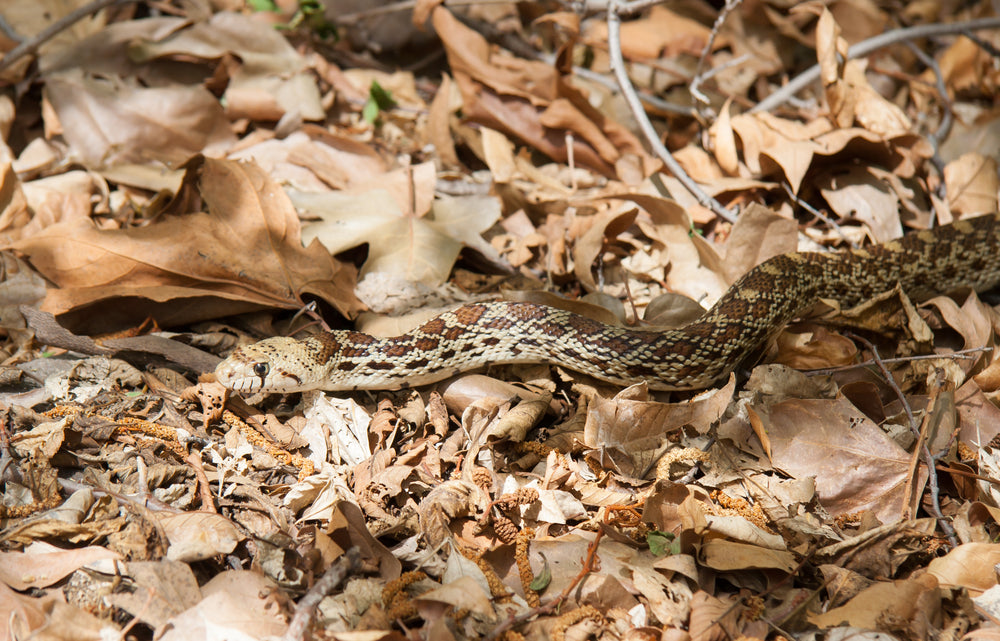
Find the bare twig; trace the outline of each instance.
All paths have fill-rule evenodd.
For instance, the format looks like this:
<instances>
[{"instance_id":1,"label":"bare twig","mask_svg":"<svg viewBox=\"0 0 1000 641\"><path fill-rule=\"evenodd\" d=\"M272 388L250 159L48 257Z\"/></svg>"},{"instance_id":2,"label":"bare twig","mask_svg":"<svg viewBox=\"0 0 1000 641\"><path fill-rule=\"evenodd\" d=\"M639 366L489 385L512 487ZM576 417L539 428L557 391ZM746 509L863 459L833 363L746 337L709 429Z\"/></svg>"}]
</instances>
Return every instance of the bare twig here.
<instances>
[{"instance_id":1,"label":"bare twig","mask_svg":"<svg viewBox=\"0 0 1000 641\"><path fill-rule=\"evenodd\" d=\"M949 96L941 68L936 60L918 47L912 42L906 42L907 48L927 67L932 70L935 77L935 88L942 103L942 118L937 130L931 133L928 137L935 150L935 162L942 162L938 153L938 146L949 134L954 121L952 110L952 102Z\"/></svg>"},{"instance_id":2,"label":"bare twig","mask_svg":"<svg viewBox=\"0 0 1000 641\"><path fill-rule=\"evenodd\" d=\"M937 191L937 196L947 202L947 187L944 178L944 162L940 155L940 143L949 135L954 119L952 109L952 102L946 87L942 71L937 61L909 40L906 44L912 53L926 66L933 71L935 78L935 88L941 102L942 117L937 130L927 136L928 140L933 148L933 154L930 160L941 178ZM932 210L931 225L933 226L936 219L934 207Z\"/></svg>"},{"instance_id":3,"label":"bare twig","mask_svg":"<svg viewBox=\"0 0 1000 641\"><path fill-rule=\"evenodd\" d=\"M992 347L979 347L959 350L947 355L934 354L918 355L903 357L880 359L883 364L891 364L921 360L950 358L957 359L962 359L971 358L970 354L975 354L992 351ZM870 359L862 362L833 368L825 368L808 370L809 375L823 375L865 367L875 364L874 360Z\"/></svg>"},{"instance_id":4,"label":"bare twig","mask_svg":"<svg viewBox=\"0 0 1000 641\"><path fill-rule=\"evenodd\" d=\"M46 42L61 32L87 16L113 5L122 5L140 2L144 0L96 0L73 11L59 19L30 39L26 40L5 55L0 62L0 73L11 66L20 58L33 53Z\"/></svg>"},{"instance_id":5,"label":"bare twig","mask_svg":"<svg viewBox=\"0 0 1000 641\"><path fill-rule=\"evenodd\" d=\"M937 475L937 463L941 456L947 453L948 448L937 454L932 453L928 441L927 434L930 429L930 423L937 414L936 411L942 388L940 377L935 381L921 428L920 448L928 471L928 481L930 500L929 510L940 525L942 530L947 537L952 548L957 547L959 543L955 532L951 524L943 514L940 503L940 487Z\"/></svg>"},{"instance_id":6,"label":"bare twig","mask_svg":"<svg viewBox=\"0 0 1000 641\"><path fill-rule=\"evenodd\" d=\"M805 201L799 198L792 189L790 184L786 181L782 181L781 185L792 201L819 220L825 223L837 232L844 241L853 249L857 249L857 244L847 237L839 225L832 219Z\"/></svg>"},{"instance_id":7,"label":"bare twig","mask_svg":"<svg viewBox=\"0 0 1000 641\"><path fill-rule=\"evenodd\" d=\"M744 54L711 68L707 70L704 74L696 75L693 79L689 90L696 99L700 102L708 103L708 98L697 88L701 83L730 68L741 65L753 57L749 54ZM711 110L707 108L701 111L702 117L707 121L715 120L716 114Z\"/></svg>"},{"instance_id":8,"label":"bare twig","mask_svg":"<svg viewBox=\"0 0 1000 641\"><path fill-rule=\"evenodd\" d=\"M694 108L669 102L664 100L645 91L636 91L637 95L642 102L658 110L695 118L697 114ZM573 74L599 84L615 92L619 91L619 85L614 81L608 78L604 74L598 73L586 68L573 66ZM555 56L546 55L539 58L550 64L554 64Z\"/></svg>"},{"instance_id":9,"label":"bare twig","mask_svg":"<svg viewBox=\"0 0 1000 641\"><path fill-rule=\"evenodd\" d=\"M923 421L918 425L909 403L905 396L879 355L876 347L869 341L859 335L851 335L853 339L860 341L871 351L875 363L881 371L887 383L894 392L902 405L909 421L911 430L917 436L917 446L928 470L928 483L931 496L931 511L937 522L953 547L957 547L958 543L954 529L940 510L939 491L936 470L936 459L932 454L927 443L926 432L929 425L930 415L939 393L940 389L937 385L931 391L931 398ZM909 480L904 495L904 500L909 502L911 493ZM913 473L909 477L912 482Z\"/></svg>"},{"instance_id":10,"label":"bare twig","mask_svg":"<svg viewBox=\"0 0 1000 641\"><path fill-rule=\"evenodd\" d=\"M663 0L633 0L629 2L616 2L616 8L612 10L610 2L608 8L609 12L614 10L617 15L621 17L630 17L646 9L656 5L663 4Z\"/></svg>"},{"instance_id":11,"label":"bare twig","mask_svg":"<svg viewBox=\"0 0 1000 641\"><path fill-rule=\"evenodd\" d=\"M847 59L853 59L863 57L877 50L893 44L920 38L961 33L970 31L1000 28L1000 16L947 24L922 25L890 31L855 44L848 49ZM767 97L750 110L751 113L772 110L787 101L795 94L817 80L820 74L820 66L816 64Z\"/></svg>"},{"instance_id":12,"label":"bare twig","mask_svg":"<svg viewBox=\"0 0 1000 641\"><path fill-rule=\"evenodd\" d=\"M506 631L514 627L541 615L548 614L557 610L568 598L585 577L599 568L599 560L597 556L597 552L604 533L604 529L598 529L593 540L589 543L586 557L583 561L581 569L577 575L565 588L560 594L546 604L532 608L516 616L510 617L501 623L486 636L487 641L491 641L502 637Z\"/></svg>"},{"instance_id":13,"label":"bare twig","mask_svg":"<svg viewBox=\"0 0 1000 641\"><path fill-rule=\"evenodd\" d=\"M67 492L74 492L80 490L88 490L98 497L105 496L113 498L118 502L132 505L139 509L176 514L184 513L184 511L174 507L144 492L128 495L105 489L98 488L68 479L59 479L59 486Z\"/></svg>"},{"instance_id":14,"label":"bare twig","mask_svg":"<svg viewBox=\"0 0 1000 641\"><path fill-rule=\"evenodd\" d=\"M697 200L699 204L711 210L718 216L730 222L735 222L736 216L715 199L704 192L696 182L690 178L662 143L646 114L628 76L621 48L619 6L618 0L610 0L607 15L609 53L611 65L623 95L640 129L654 152L664 163L667 168Z\"/></svg>"},{"instance_id":15,"label":"bare twig","mask_svg":"<svg viewBox=\"0 0 1000 641\"><path fill-rule=\"evenodd\" d=\"M322 600L350 574L358 569L361 563L359 549L353 546L342 557L332 564L323 575L297 604L295 613L281 641L299 641L312 636L307 636L309 626L313 618L316 609Z\"/></svg>"},{"instance_id":16,"label":"bare twig","mask_svg":"<svg viewBox=\"0 0 1000 641\"><path fill-rule=\"evenodd\" d=\"M714 22L708 39L700 55L689 90L696 101L703 106L699 109L707 120L715 116L704 112L709 110L709 99L698 89L702 82L718 71L709 70L703 77L702 71L718 34L730 13L742 4L742 0L727 0ZM749 57L741 56L741 60Z\"/></svg>"}]
</instances>

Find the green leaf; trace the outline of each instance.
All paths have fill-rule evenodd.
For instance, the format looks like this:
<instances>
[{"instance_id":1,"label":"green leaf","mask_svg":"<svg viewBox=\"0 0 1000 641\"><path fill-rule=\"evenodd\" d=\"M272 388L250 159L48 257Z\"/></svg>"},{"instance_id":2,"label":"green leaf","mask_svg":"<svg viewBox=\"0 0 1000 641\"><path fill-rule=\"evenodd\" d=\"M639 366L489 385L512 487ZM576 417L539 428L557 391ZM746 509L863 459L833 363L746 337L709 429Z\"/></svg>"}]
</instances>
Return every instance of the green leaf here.
<instances>
[{"instance_id":1,"label":"green leaf","mask_svg":"<svg viewBox=\"0 0 1000 641\"><path fill-rule=\"evenodd\" d=\"M369 98L365 104L362 111L363 119L369 123L374 123L378 117L380 110L377 104L373 99Z\"/></svg>"},{"instance_id":2,"label":"green leaf","mask_svg":"<svg viewBox=\"0 0 1000 641\"><path fill-rule=\"evenodd\" d=\"M248 4L253 11L258 12L278 12L278 5L272 0L248 0Z\"/></svg>"},{"instance_id":3,"label":"green leaf","mask_svg":"<svg viewBox=\"0 0 1000 641\"><path fill-rule=\"evenodd\" d=\"M378 82L373 80L370 87L368 98L362 112L364 120L369 123L374 123L381 111L394 107L396 104L392 97L391 92L383 88Z\"/></svg>"},{"instance_id":4,"label":"green leaf","mask_svg":"<svg viewBox=\"0 0 1000 641\"><path fill-rule=\"evenodd\" d=\"M653 530L646 534L647 544L651 552L656 556L661 556L674 555L680 553L679 543L674 534Z\"/></svg>"},{"instance_id":5,"label":"green leaf","mask_svg":"<svg viewBox=\"0 0 1000 641\"><path fill-rule=\"evenodd\" d=\"M541 592L545 590L551 582L552 576L550 567L544 555L541 555L543 560L543 568L534 578L528 587L537 592Z\"/></svg>"},{"instance_id":6,"label":"green leaf","mask_svg":"<svg viewBox=\"0 0 1000 641\"><path fill-rule=\"evenodd\" d=\"M374 100L380 109L383 110L389 109L397 105L394 100L390 91L382 87L377 81L373 80L369 92L369 99Z\"/></svg>"}]
</instances>

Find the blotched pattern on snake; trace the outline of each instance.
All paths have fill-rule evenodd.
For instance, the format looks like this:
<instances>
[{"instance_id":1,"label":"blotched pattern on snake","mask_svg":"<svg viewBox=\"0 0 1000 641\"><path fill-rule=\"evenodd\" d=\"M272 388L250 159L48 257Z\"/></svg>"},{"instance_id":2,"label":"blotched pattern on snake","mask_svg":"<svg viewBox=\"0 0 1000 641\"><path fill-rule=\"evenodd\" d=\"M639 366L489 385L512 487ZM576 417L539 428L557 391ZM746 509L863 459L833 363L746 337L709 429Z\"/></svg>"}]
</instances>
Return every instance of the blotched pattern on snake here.
<instances>
[{"instance_id":1,"label":"blotched pattern on snake","mask_svg":"<svg viewBox=\"0 0 1000 641\"><path fill-rule=\"evenodd\" d=\"M464 371L501 363L552 363L620 385L646 380L652 389L679 390L706 388L726 377L789 322L821 298L836 300L847 308L900 284L911 297L920 298L966 286L981 291L1000 283L1000 213L961 221L929 231L914 232L899 240L863 249L834 253L791 253L768 259L739 279L703 317L679 329L651 332L607 325L566 311L530 303L491 302L466 305L443 314L404 335L383 339L347 330L324 333L300 340L278 337L236 349L215 371L223 385L237 391L288 392L306 390L398 389L437 381Z\"/></svg>"}]
</instances>

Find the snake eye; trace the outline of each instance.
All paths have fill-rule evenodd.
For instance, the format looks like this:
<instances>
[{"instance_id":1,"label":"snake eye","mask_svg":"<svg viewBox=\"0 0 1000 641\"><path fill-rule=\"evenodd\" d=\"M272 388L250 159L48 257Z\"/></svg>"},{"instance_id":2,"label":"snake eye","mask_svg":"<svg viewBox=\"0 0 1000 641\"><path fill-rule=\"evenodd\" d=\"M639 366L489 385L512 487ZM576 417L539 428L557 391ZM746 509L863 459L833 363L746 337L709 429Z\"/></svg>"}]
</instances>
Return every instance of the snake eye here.
<instances>
[{"instance_id":1,"label":"snake eye","mask_svg":"<svg viewBox=\"0 0 1000 641\"><path fill-rule=\"evenodd\" d=\"M266 377L269 371L268 364L263 362L260 362L253 364L252 369L254 374L259 377L262 378Z\"/></svg>"}]
</instances>

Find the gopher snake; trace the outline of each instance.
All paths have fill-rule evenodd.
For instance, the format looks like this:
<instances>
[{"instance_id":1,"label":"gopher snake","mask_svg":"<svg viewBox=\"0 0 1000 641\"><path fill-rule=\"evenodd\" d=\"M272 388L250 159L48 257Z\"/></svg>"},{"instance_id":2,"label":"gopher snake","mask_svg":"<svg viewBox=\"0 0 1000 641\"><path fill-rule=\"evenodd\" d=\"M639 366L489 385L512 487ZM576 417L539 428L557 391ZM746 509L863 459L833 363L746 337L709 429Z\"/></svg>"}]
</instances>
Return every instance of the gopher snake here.
<instances>
[{"instance_id":1,"label":"gopher snake","mask_svg":"<svg viewBox=\"0 0 1000 641\"><path fill-rule=\"evenodd\" d=\"M461 372L491 364L549 362L621 385L644 380L654 389L676 390L705 388L730 373L790 321L820 298L837 300L847 308L900 284L907 293L918 298L967 286L980 291L1000 283L1000 213L961 221L929 231L911 233L899 240L865 249L833 253L789 253L769 259L742 276L703 317L681 328L659 332L641 331L611 326L562 310L528 303L500 302L469 304L445 313L406 334L388 339L345 330L319 334L302 340L277 337L238 349L216 368L217 379L235 391L291 392L304 390L399 389L436 381Z\"/></svg>"}]
</instances>

